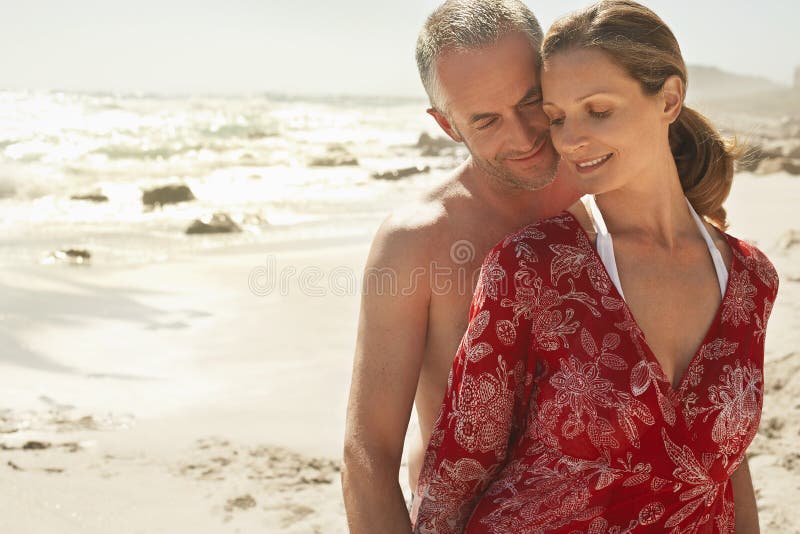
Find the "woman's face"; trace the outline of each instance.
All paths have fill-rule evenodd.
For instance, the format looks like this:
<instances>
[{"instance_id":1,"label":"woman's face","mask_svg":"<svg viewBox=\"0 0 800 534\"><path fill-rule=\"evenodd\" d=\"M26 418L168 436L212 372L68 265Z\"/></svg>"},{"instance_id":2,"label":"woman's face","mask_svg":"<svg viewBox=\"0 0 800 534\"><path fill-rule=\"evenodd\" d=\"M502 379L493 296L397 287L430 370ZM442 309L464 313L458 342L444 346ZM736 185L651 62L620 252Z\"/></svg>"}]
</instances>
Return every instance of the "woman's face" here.
<instances>
[{"instance_id":1,"label":"woman's face","mask_svg":"<svg viewBox=\"0 0 800 534\"><path fill-rule=\"evenodd\" d=\"M662 94L652 96L644 94L639 83L612 61L607 54L598 50L574 49L556 53L544 63L542 77L543 109L549 119L553 144L571 171L578 177L585 193L597 194L632 185L652 173L647 171L665 160L665 156L671 157L668 140L668 130L671 120L665 111L667 105Z\"/></svg>"}]
</instances>

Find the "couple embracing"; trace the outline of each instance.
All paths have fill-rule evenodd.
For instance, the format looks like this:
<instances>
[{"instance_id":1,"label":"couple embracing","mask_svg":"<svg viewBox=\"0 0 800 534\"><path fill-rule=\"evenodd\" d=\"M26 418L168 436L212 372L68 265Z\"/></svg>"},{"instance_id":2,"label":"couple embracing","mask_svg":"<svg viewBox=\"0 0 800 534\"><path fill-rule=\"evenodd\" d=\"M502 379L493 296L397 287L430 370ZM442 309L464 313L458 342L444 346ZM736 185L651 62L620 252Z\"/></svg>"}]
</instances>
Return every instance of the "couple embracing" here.
<instances>
[{"instance_id":1,"label":"couple embracing","mask_svg":"<svg viewBox=\"0 0 800 534\"><path fill-rule=\"evenodd\" d=\"M343 485L351 532L490 533L758 532L757 509L745 452L757 432L763 399L763 356L766 325L779 285L772 263L755 247L728 234L724 203L732 184L735 151L704 117L684 105L688 77L679 46L670 29L650 9L628 0L605 0L558 20L544 36L533 14L518 0L449 0L429 17L416 45L420 74L431 103L429 112L450 137L465 144L471 154L448 181L414 205L394 213L378 230L367 266L419 281L414 290L400 294L364 289L347 423ZM452 265L451 245L467 240L478 255L462 266L476 271L474 291L435 291L429 275L434 265ZM409 477L414 499L409 512L398 479L404 439L414 404L420 429L409 452Z\"/></svg>"}]
</instances>

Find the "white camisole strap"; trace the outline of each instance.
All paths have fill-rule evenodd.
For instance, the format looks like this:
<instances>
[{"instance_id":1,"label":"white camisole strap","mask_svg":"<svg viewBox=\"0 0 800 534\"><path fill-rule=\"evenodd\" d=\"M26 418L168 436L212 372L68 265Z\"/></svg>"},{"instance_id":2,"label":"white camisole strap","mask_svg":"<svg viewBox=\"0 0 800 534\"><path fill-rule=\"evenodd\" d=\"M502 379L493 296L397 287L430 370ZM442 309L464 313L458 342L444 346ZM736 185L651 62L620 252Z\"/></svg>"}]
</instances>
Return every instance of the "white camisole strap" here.
<instances>
[{"instance_id":1,"label":"white camisole strap","mask_svg":"<svg viewBox=\"0 0 800 534\"><path fill-rule=\"evenodd\" d=\"M620 280L615 258L612 239L595 199L594 195L587 195L587 203L592 221L593 226L597 236L596 241L596 247L598 254L619 294L625 299Z\"/></svg>"},{"instance_id":2,"label":"white camisole strap","mask_svg":"<svg viewBox=\"0 0 800 534\"><path fill-rule=\"evenodd\" d=\"M620 280L615 258L612 239L595 199L594 195L587 195L586 204L589 210L594 229L597 235L596 246L598 254L619 294L625 299ZM714 243L712 238L702 220L693 208L687 198L687 204L692 215L710 252L717 276L721 294L724 297L728 281L728 271L721 253Z\"/></svg>"}]
</instances>

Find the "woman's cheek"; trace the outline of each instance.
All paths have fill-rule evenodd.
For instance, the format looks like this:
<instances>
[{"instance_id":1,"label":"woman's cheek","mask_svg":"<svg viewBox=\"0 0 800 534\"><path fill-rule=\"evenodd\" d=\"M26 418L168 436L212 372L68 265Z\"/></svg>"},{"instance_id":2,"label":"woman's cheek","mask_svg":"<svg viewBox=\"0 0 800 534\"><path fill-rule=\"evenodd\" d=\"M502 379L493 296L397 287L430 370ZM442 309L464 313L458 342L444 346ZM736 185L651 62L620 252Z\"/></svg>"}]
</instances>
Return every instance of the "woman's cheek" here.
<instances>
[{"instance_id":1,"label":"woman's cheek","mask_svg":"<svg viewBox=\"0 0 800 534\"><path fill-rule=\"evenodd\" d=\"M561 132L559 127L555 126L550 126L550 132L551 140L555 148L559 153L563 153L562 146L562 137Z\"/></svg>"}]
</instances>

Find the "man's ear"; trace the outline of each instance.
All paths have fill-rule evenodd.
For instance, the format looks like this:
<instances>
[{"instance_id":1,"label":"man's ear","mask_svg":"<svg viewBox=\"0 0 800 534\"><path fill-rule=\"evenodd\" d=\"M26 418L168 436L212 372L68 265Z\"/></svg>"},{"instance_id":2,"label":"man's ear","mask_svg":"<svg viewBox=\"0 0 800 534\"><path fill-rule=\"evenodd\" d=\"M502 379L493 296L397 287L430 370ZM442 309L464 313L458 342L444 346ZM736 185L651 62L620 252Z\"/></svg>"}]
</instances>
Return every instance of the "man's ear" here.
<instances>
[{"instance_id":1,"label":"man's ear","mask_svg":"<svg viewBox=\"0 0 800 534\"><path fill-rule=\"evenodd\" d=\"M685 94L685 87L681 79L676 75L672 75L665 81L661 91L664 103L663 113L670 124L676 121L683 106Z\"/></svg>"},{"instance_id":2,"label":"man's ear","mask_svg":"<svg viewBox=\"0 0 800 534\"><path fill-rule=\"evenodd\" d=\"M437 123L452 140L458 143L463 142L463 138L458 133L445 115L435 108L430 108L426 111L435 119Z\"/></svg>"}]
</instances>

